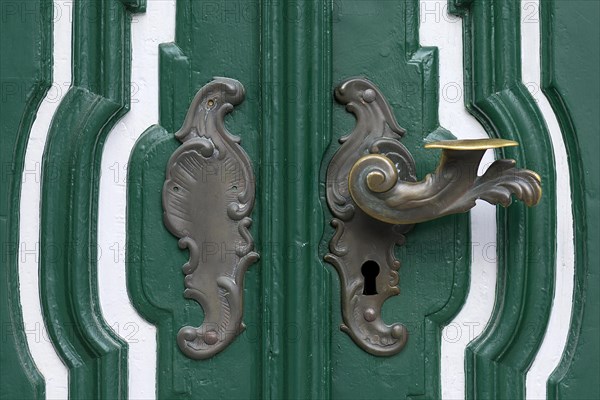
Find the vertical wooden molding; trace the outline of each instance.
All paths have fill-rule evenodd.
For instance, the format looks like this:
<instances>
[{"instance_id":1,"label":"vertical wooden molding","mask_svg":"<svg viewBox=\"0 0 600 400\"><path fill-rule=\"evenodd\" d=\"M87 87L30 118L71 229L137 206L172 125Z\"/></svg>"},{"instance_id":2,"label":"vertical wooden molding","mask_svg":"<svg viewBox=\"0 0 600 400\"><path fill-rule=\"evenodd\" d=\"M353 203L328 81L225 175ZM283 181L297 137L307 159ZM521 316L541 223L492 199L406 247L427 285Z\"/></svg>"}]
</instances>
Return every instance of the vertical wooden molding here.
<instances>
[{"instance_id":1,"label":"vertical wooden molding","mask_svg":"<svg viewBox=\"0 0 600 400\"><path fill-rule=\"evenodd\" d=\"M28 348L26 330L36 327L24 327L19 294L18 263L21 245L26 245L29 250L35 243L19 244L19 221L21 189L26 150L32 125L41 102L52 83L52 0L41 0L36 3L2 3L2 36L0 40L2 59L0 69L2 74L0 108L0 119L2 127L0 152L3 156L0 203L0 230L2 238L2 256L0 278L0 318L2 330L0 365L2 380L0 387L0 399L29 398L42 399L46 396L44 379L36 367Z\"/></svg>"},{"instance_id":2,"label":"vertical wooden molding","mask_svg":"<svg viewBox=\"0 0 600 400\"><path fill-rule=\"evenodd\" d=\"M99 0L92 2L74 2L73 7L73 84L59 106L53 119L43 157L40 253L40 274L42 307L48 330L54 346L69 369L69 393L72 398L125 398L127 394L127 346L111 329L102 318L97 292L96 270L97 250L96 225L100 158L105 138L112 127L128 109L130 91L130 13L143 11L144 3Z\"/></svg>"},{"instance_id":3,"label":"vertical wooden molding","mask_svg":"<svg viewBox=\"0 0 600 400\"><path fill-rule=\"evenodd\" d=\"M285 398L285 377L283 373L285 366L284 344L277 328L284 325L285 292L284 273L281 266L285 264L284 254L280 247L287 245L284 225L285 215L284 205L285 186L284 170L285 154L283 137L287 135L285 121L282 108L286 107L284 92L286 84L284 54L287 37L281 10L268 0L261 0L260 5L261 48L260 61L260 85L261 107L260 130L263 134L260 144L261 166L257 174L257 203L259 211L259 219L262 230L260 240L269 247L261 246L263 256L261 262L261 293L264 313L262 329L261 350L263 374L262 379L263 398Z\"/></svg>"},{"instance_id":4,"label":"vertical wooden molding","mask_svg":"<svg viewBox=\"0 0 600 400\"><path fill-rule=\"evenodd\" d=\"M597 145L597 120L586 117L595 113L581 115L597 105L597 93L584 91L574 83L574 74L585 73L592 81L585 84L598 89L598 78L593 82L598 63L590 55L589 49L596 35L590 33L593 23L581 25L580 15L598 13L598 4L581 2L562 6L554 0L540 2L542 73L542 88L558 118L569 160L572 186L572 206L574 221L575 263L575 279L572 316L567 344L559 364L548 380L548 399L600 398L600 388L596 380L598 349L596 345L598 330L598 318L595 314L598 307L598 282L589 278L594 274L592 260L598 260L598 230L592 227L598 219L597 207L593 208L594 200L587 194L598 190L598 169L591 166L592 161L598 164L596 155L592 154L598 148L590 143L595 140ZM562 48L567 42L569 49Z\"/></svg>"},{"instance_id":5,"label":"vertical wooden molding","mask_svg":"<svg viewBox=\"0 0 600 400\"><path fill-rule=\"evenodd\" d=\"M127 238L126 247L127 285L134 307L146 320L156 326L157 338L157 365L156 394L157 398L174 398L182 394L189 395L182 378L178 378L175 359L178 351L176 337L179 328L173 311L152 296L152 290L145 281L151 273L151 267L145 249L156 244L148 244L152 232L150 225L164 229L163 236L167 236L168 232L162 225L162 208L160 200L160 190L164 181L164 170L170 155L179 146L173 135L160 126L153 126L146 130L137 141L128 163L127 194ZM155 199L149 198L145 189L154 185ZM165 163L158 167L152 162L159 156ZM151 221L148 214L152 213L156 214L157 221ZM175 275L179 272L174 264L171 273ZM167 246L169 242L163 242L160 246ZM162 269L169 267L161 264Z\"/></svg>"},{"instance_id":6,"label":"vertical wooden molding","mask_svg":"<svg viewBox=\"0 0 600 400\"><path fill-rule=\"evenodd\" d=\"M541 173L545 196L537 207L530 209L519 203L506 210L499 210L498 269L497 300L490 323L484 332L467 348L466 361L467 398L525 398L525 375L543 339L551 309L554 287L556 237L551 233L556 231L555 171L550 137L539 109L520 80L520 2L483 0L451 3L453 10L463 18L464 35L465 95L467 108L484 126L492 136L515 140L521 143L520 147L504 151L504 156L516 159L518 164Z\"/></svg>"},{"instance_id":7,"label":"vertical wooden molding","mask_svg":"<svg viewBox=\"0 0 600 400\"><path fill-rule=\"evenodd\" d=\"M329 290L330 272L325 269L318 249L324 223L319 195L319 169L325 146L324 140L330 136L332 87L331 78L331 21L332 3L327 1L303 1L288 3L279 1L263 0L261 4L261 94L263 106L261 128L263 139L261 143L263 166L260 171L259 202L264 208L261 217L264 233L263 286L265 313L263 347L264 364L267 369L263 378L264 396L274 398L328 398L330 394L329 359L329 335L331 328L329 317Z\"/></svg>"}]
</instances>

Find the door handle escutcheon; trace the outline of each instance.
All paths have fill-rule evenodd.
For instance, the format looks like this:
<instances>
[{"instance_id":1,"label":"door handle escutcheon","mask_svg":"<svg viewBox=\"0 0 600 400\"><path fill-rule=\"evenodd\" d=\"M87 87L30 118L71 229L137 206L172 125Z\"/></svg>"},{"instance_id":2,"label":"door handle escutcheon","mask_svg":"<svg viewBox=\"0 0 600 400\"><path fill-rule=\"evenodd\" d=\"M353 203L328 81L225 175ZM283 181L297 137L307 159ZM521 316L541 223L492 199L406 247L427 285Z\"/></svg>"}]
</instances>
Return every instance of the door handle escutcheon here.
<instances>
[{"instance_id":1,"label":"door handle escutcheon","mask_svg":"<svg viewBox=\"0 0 600 400\"><path fill-rule=\"evenodd\" d=\"M179 239L179 248L189 250L190 258L182 267L185 287L184 296L195 301L203 307L204 319L200 327L186 326L181 328L177 335L177 342L183 354L194 359L207 359L226 348L244 329L243 318L243 285L245 272L250 265L258 261L259 255L253 251L254 241L249 231L252 221L250 217L255 199L255 181L250 160L240 145L240 139L226 130L223 117L244 100L245 92L241 83L231 78L215 78L198 91L191 103L182 127L174 136L182 143L171 156L168 162L162 197L165 227Z\"/></svg>"},{"instance_id":2,"label":"door handle escutcheon","mask_svg":"<svg viewBox=\"0 0 600 400\"><path fill-rule=\"evenodd\" d=\"M341 282L342 328L360 348L374 355L387 356L395 354L402 350L407 342L408 332L405 326L399 323L386 326L381 317L382 304L390 297L398 294L400 260L395 259L395 246L404 244L406 234L417 223L470 210L479 198L494 204L509 205L513 194L529 206L538 204L542 193L540 176L533 171L515 168L515 160L496 160L481 177L476 174L486 149L517 146L517 142L502 139L456 140L427 143L425 148L442 148L442 156L436 171L417 183L415 161L408 149L399 141L406 132L398 124L388 103L378 88L368 80L361 78L349 78L335 89L335 99L356 117L356 125L350 134L340 139L341 145L330 161L327 171L326 193L328 205L334 217L331 223L336 230L329 244L329 252L324 258L337 269Z\"/></svg>"}]
</instances>

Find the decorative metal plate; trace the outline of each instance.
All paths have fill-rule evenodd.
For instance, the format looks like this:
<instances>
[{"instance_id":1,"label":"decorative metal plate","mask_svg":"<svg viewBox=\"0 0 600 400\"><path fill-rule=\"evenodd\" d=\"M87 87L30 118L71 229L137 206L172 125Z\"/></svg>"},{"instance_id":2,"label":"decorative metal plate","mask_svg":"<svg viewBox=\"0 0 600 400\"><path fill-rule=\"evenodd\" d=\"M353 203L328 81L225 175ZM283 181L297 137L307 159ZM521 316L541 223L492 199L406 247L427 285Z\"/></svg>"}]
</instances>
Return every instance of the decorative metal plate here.
<instances>
[{"instance_id":1,"label":"decorative metal plate","mask_svg":"<svg viewBox=\"0 0 600 400\"><path fill-rule=\"evenodd\" d=\"M179 248L189 249L190 259L182 268L185 275L185 287L184 296L198 302L204 310L204 322L198 327L188 326L181 328L177 336L177 343L184 354L193 359L206 359L223 350L243 331L243 279L247 268L259 259L259 255L253 251L254 241L248 229L252 221L249 216L253 208L255 196L255 182L249 158L239 144L241 140L227 131L224 125L224 116L244 100L245 92L240 82L227 78L216 78L199 90L192 102L182 127L174 136L183 143L173 154L168 163L162 197L164 212L164 222L169 231L179 238Z\"/></svg>"},{"instance_id":2,"label":"decorative metal plate","mask_svg":"<svg viewBox=\"0 0 600 400\"><path fill-rule=\"evenodd\" d=\"M342 324L341 329L349 335L356 344L369 353L381 356L396 354L403 349L408 337L407 329L401 324L386 325L381 318L381 308L386 299L399 293L397 271L401 265L394 255L395 246L404 242L404 235L413 225L393 225L373 219L356 206L349 191L348 176L354 164L364 155L374 153L384 154L396 164L402 179L406 181L416 181L414 158L398 140L406 133L397 123L388 103L378 89L367 80L356 78L345 81L336 88L335 95L337 101L346 106L346 110L354 114L357 122L353 131L347 136L340 139L341 146L331 160L327 173L327 202L335 218L330 222L336 231L329 245L330 252L324 258L336 268L341 280Z\"/></svg>"}]
</instances>

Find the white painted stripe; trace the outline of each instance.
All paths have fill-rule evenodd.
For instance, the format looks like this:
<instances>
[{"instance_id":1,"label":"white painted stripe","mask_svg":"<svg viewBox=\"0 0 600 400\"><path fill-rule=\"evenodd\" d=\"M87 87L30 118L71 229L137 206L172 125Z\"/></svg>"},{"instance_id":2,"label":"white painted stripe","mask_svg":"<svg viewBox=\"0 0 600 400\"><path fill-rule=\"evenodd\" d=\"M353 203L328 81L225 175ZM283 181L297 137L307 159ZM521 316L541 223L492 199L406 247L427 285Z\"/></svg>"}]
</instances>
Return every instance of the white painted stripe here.
<instances>
[{"instance_id":1,"label":"white painted stripe","mask_svg":"<svg viewBox=\"0 0 600 400\"><path fill-rule=\"evenodd\" d=\"M466 346L483 331L491 316L494 304L497 273L496 246L496 208L488 203L478 201L477 206L471 210L471 283L465 304L459 313L443 330L441 352L441 390L443 399L461 399L465 397L465 386L464 355ZM477 120L468 113L464 105L462 19L448 14L447 0L420 0L420 46L436 46L439 51L439 85L439 124L461 139L476 138L488 138L487 134ZM490 151L485 154L479 173L483 172L494 160L494 153Z\"/></svg>"},{"instance_id":2,"label":"white painted stripe","mask_svg":"<svg viewBox=\"0 0 600 400\"><path fill-rule=\"evenodd\" d=\"M558 121L548 100L541 89L541 53L539 0L522 0L521 5L521 36L522 80L536 101L543 115L550 133L555 158L557 209L557 256L555 290L553 303L548 327L542 344L526 377L526 399L546 399L546 381L558 364L567 341L572 309L574 278L575 250L573 239L573 221L568 157Z\"/></svg>"},{"instance_id":3,"label":"white painted stripe","mask_svg":"<svg viewBox=\"0 0 600 400\"><path fill-rule=\"evenodd\" d=\"M68 371L53 347L42 315L39 288L39 251L41 174L42 156L53 116L58 106L71 84L71 53L72 1L54 0L53 5L53 79L52 86L39 107L36 118L33 124L25 155L25 168L23 177L20 202L19 277L19 288L24 324L28 345L35 363L45 379L47 399L66 399L68 395Z\"/></svg>"},{"instance_id":4,"label":"white painted stripe","mask_svg":"<svg viewBox=\"0 0 600 400\"><path fill-rule=\"evenodd\" d=\"M121 337L127 341L129 346L128 366L129 370L129 399L150 399L156 397L156 374L157 348L155 327L144 320L133 307L128 296L126 284L125 249L126 237L126 185L127 163L135 142L144 130L153 124L158 123L159 109L159 69L158 46L162 43L174 41L175 31L175 0L166 1L148 1L146 13L133 16L131 27L132 40L131 109L110 133L105 144L102 157L99 197L98 230L98 251L101 256L98 263L98 277L100 304L105 319Z\"/></svg>"}]
</instances>

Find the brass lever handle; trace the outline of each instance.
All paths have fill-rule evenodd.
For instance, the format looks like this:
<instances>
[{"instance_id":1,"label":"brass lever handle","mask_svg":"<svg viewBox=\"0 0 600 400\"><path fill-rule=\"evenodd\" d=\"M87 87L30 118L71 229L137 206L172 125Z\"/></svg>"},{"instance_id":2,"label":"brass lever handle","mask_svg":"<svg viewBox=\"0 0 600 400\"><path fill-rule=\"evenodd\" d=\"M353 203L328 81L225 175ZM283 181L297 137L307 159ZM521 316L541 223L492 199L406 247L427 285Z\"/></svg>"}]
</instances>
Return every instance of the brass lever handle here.
<instances>
[{"instance_id":1,"label":"brass lever handle","mask_svg":"<svg viewBox=\"0 0 600 400\"><path fill-rule=\"evenodd\" d=\"M399 180L397 166L387 156L380 154L371 154L361 157L352 167L349 174L349 189L353 200L366 214L381 221L393 224L412 224L426 221L452 214L466 212L475 206L475 200L482 199L492 204L500 204L506 207L511 203L511 193L530 206L537 204L542 194L541 179L537 173L529 170L516 168L514 160L503 159L495 161L482 176L477 176L478 167L486 150L491 149L519 145L514 141L499 139L475 139L442 141L425 144L425 148L439 148L443 150L440 162L435 172L426 176L422 181L416 182Z\"/></svg>"}]
</instances>

